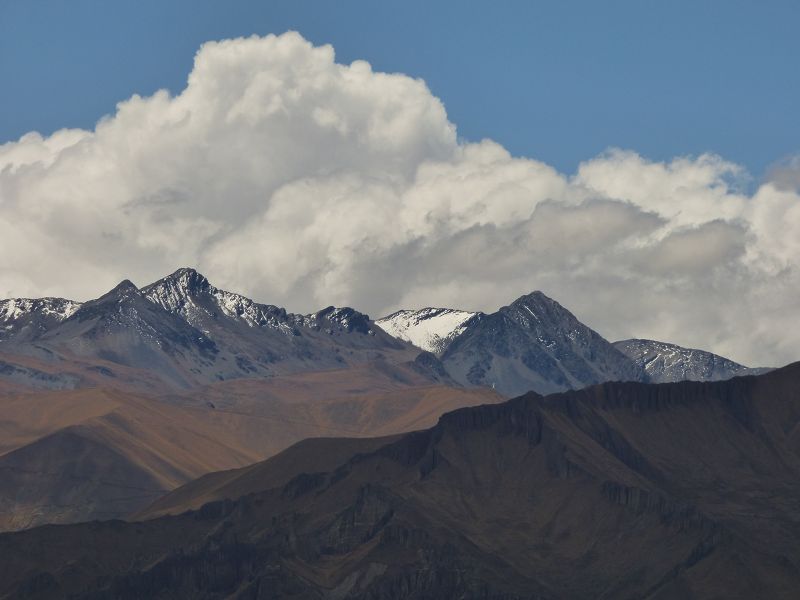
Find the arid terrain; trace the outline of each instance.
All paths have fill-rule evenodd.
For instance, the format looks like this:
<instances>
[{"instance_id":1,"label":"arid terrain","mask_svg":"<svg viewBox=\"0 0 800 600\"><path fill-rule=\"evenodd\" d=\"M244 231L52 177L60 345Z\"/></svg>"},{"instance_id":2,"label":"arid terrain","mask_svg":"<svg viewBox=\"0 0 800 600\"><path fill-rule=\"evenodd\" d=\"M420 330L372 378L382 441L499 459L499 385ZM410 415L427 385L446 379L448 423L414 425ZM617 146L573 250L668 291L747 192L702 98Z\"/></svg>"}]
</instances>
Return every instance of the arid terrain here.
<instances>
[{"instance_id":1,"label":"arid terrain","mask_svg":"<svg viewBox=\"0 0 800 600\"><path fill-rule=\"evenodd\" d=\"M503 403L455 410L427 430L376 439L318 439L301 442L263 463L199 478L159 500L128 523L119 521L44 527L0 536L0 593L6 597L159 598L493 598L794 598L800 582L800 555L796 541L800 531L800 364L768 373L712 383L609 383L546 397L531 394Z\"/></svg>"}]
</instances>

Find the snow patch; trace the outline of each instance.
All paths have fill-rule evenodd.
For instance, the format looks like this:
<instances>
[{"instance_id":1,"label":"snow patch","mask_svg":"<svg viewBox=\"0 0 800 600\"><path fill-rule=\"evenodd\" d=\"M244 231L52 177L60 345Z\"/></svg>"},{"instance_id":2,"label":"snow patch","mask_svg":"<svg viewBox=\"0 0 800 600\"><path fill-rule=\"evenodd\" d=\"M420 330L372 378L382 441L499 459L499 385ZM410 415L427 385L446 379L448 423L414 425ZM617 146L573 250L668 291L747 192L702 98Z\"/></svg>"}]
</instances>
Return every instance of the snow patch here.
<instances>
[{"instance_id":1,"label":"snow patch","mask_svg":"<svg viewBox=\"0 0 800 600\"><path fill-rule=\"evenodd\" d=\"M427 308L419 310L402 310L376 321L375 324L391 336L409 342L422 349L435 354L443 352L449 344L467 330L471 319L480 313L444 308Z\"/></svg>"},{"instance_id":2,"label":"snow patch","mask_svg":"<svg viewBox=\"0 0 800 600\"><path fill-rule=\"evenodd\" d=\"M0 321L6 322L16 320L29 315L40 315L49 317L53 317L59 321L62 321L68 318L81 307L81 303L60 298L44 298L38 299L16 298L12 298L6 300L0 301Z\"/></svg>"}]
</instances>

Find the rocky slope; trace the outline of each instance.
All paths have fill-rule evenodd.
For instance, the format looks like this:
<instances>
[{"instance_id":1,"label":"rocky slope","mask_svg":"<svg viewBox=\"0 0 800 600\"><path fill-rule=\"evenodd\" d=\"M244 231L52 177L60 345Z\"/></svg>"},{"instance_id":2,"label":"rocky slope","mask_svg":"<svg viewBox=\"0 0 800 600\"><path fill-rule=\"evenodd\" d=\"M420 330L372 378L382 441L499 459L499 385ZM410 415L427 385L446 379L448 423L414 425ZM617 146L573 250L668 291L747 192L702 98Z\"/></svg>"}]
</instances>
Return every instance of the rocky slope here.
<instances>
[{"instance_id":1,"label":"rocky slope","mask_svg":"<svg viewBox=\"0 0 800 600\"><path fill-rule=\"evenodd\" d=\"M686 382L674 384L609 383L543 398L532 393L502 404L462 409L445 415L433 429L380 440L309 440L264 463L224 475L213 475L172 493L153 514L197 507L197 498L214 500L190 512L132 523L117 521L35 529L0 536L0 598L156 598L179 597L218 598L486 599L639 598L794 598L800 582L800 396L800 363L764 375L711 383Z\"/></svg>"},{"instance_id":2,"label":"rocky slope","mask_svg":"<svg viewBox=\"0 0 800 600\"><path fill-rule=\"evenodd\" d=\"M65 320L81 307L81 303L61 298L44 298L36 299L14 298L0 301L0 342L13 339L19 342L28 341L35 339Z\"/></svg>"},{"instance_id":3,"label":"rocky slope","mask_svg":"<svg viewBox=\"0 0 800 600\"><path fill-rule=\"evenodd\" d=\"M714 381L728 379L738 375L759 374L770 370L763 368L750 368L718 355L702 350L687 348L668 343L642 339L630 339L613 343L614 347L631 359L645 371L648 382L661 383L683 381Z\"/></svg>"},{"instance_id":4,"label":"rocky slope","mask_svg":"<svg viewBox=\"0 0 800 600\"><path fill-rule=\"evenodd\" d=\"M36 348L39 352L48 351L55 355L78 357L85 360L98 359L146 370L159 375L167 382L186 387L192 380L192 373L212 369L221 349L212 339L183 320L166 312L148 300L134 284L126 280L100 298L84 303L66 319L36 339Z\"/></svg>"},{"instance_id":5,"label":"rocky slope","mask_svg":"<svg viewBox=\"0 0 800 600\"><path fill-rule=\"evenodd\" d=\"M164 385L186 388L232 378L268 377L288 373L342 368L385 357L401 362L411 361L419 354L419 350L390 336L372 324L367 316L352 309L330 307L309 315L296 315L274 306L259 304L242 296L215 288L202 275L191 269L182 269L140 290L127 279L100 298L81 304L51 299L36 301L5 301L4 335L0 337L0 352L25 355L55 361L104 361L147 371L160 377ZM23 381L25 372L14 371L16 380Z\"/></svg>"},{"instance_id":6,"label":"rocky slope","mask_svg":"<svg viewBox=\"0 0 800 600\"><path fill-rule=\"evenodd\" d=\"M534 292L492 314L444 308L428 308L417 310L402 310L376 321L376 325L395 337L434 354L442 360L445 370L454 380L466 385L490 385L510 396L530 389L544 394L609 380L632 380L659 383L683 381L716 381L740 375L765 373L768 368L750 368L709 352L651 340L633 339L616 342L610 345L595 332L579 322L571 313L540 292Z\"/></svg>"},{"instance_id":7,"label":"rocky slope","mask_svg":"<svg viewBox=\"0 0 800 600\"><path fill-rule=\"evenodd\" d=\"M304 373L261 379L240 379L158 395L96 387L64 391L29 390L0 394L0 531L20 529L47 523L62 523L120 517L140 509L168 491L207 472L243 466L266 458L305 438L320 436L360 436L396 433L431 426L441 414L459 407L501 401L491 390L454 388L437 384L412 364L394 365L385 361L353 368Z\"/></svg>"},{"instance_id":8,"label":"rocky slope","mask_svg":"<svg viewBox=\"0 0 800 600\"><path fill-rule=\"evenodd\" d=\"M580 322L574 315L541 292L535 292L520 298L495 313L480 316L471 322L467 330L453 340L441 354L440 358L448 373L458 382L468 385L488 385L509 396L533 390L543 394L581 387L604 381L642 380L644 376L642 369L593 330Z\"/></svg>"}]
</instances>

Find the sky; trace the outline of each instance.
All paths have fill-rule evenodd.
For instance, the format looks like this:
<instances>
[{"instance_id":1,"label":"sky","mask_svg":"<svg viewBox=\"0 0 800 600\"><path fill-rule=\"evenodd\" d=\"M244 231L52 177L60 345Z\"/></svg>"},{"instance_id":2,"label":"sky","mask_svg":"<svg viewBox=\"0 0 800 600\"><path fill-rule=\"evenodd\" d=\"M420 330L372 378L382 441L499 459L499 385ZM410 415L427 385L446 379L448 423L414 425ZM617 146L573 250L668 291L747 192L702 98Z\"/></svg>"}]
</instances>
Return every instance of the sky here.
<instances>
[{"instance_id":1,"label":"sky","mask_svg":"<svg viewBox=\"0 0 800 600\"><path fill-rule=\"evenodd\" d=\"M196 266L216 285L300 312L332 304L354 306L376 317L396 309L438 305L490 311L539 288L609 339L644 336L712 350L753 365L777 365L800 359L800 331L786 324L800 320L800 133L797 23L800 7L796 2L402 2L21 2L0 1L0 297L61 295L81 300L99 295L125 277L141 286L182 266Z\"/></svg>"},{"instance_id":2,"label":"sky","mask_svg":"<svg viewBox=\"0 0 800 600\"><path fill-rule=\"evenodd\" d=\"M770 165L800 151L800 79L795 75L800 49L800 4L793 0L561 1L557 2L513 1L340 1L140 0L120 3L103 0L0 0L0 141L12 140L31 130L47 134L63 127L91 128L102 115L112 113L117 102L135 93L148 95L163 87L175 93L182 91L197 48L207 40L296 30L315 44L332 43L342 63L364 58L380 71L399 72L422 78L445 105L461 136L472 141L491 137L515 155L535 157L571 174L580 162L610 147L633 149L654 160L713 152L744 166L758 180Z\"/></svg>"}]
</instances>

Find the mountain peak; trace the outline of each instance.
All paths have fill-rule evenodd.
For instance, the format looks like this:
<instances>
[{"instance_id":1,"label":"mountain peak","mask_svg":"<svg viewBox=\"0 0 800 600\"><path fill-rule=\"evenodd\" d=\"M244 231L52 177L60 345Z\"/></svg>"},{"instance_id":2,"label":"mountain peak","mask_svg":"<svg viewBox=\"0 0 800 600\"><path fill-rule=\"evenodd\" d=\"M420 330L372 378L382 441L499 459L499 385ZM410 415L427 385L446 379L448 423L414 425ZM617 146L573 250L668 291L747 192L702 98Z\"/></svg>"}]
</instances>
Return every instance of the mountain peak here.
<instances>
[{"instance_id":1,"label":"mountain peak","mask_svg":"<svg viewBox=\"0 0 800 600\"><path fill-rule=\"evenodd\" d=\"M169 281L190 292L207 291L212 287L208 279L196 270L189 267L184 267L177 270L160 281L165 282Z\"/></svg>"},{"instance_id":2,"label":"mountain peak","mask_svg":"<svg viewBox=\"0 0 800 600\"><path fill-rule=\"evenodd\" d=\"M116 286L106 294L105 293L104 297L109 297L113 296L118 297L128 296L132 294L139 294L139 288L128 279L125 279Z\"/></svg>"},{"instance_id":3,"label":"mountain peak","mask_svg":"<svg viewBox=\"0 0 800 600\"><path fill-rule=\"evenodd\" d=\"M535 291L518 298L508 306L502 307L498 312L527 327L538 328L559 323L568 328L572 328L579 322L574 315L560 304L540 291Z\"/></svg>"},{"instance_id":4,"label":"mountain peak","mask_svg":"<svg viewBox=\"0 0 800 600\"><path fill-rule=\"evenodd\" d=\"M333 306L329 306L321 310L308 316L308 319L317 326L322 326L322 322L330 323L329 330L339 330L348 332L355 331L359 333L368 334L371 328L369 316L349 307L344 307L338 308Z\"/></svg>"},{"instance_id":5,"label":"mountain peak","mask_svg":"<svg viewBox=\"0 0 800 600\"><path fill-rule=\"evenodd\" d=\"M71 316L81 307L81 303L61 298L46 297L37 299L15 298L0 300L0 342L5 342L12 339L18 342L31 340L35 339Z\"/></svg>"},{"instance_id":6,"label":"mountain peak","mask_svg":"<svg viewBox=\"0 0 800 600\"><path fill-rule=\"evenodd\" d=\"M451 376L457 381L474 385L491 385L503 394L516 395L532 389L541 393L549 393L609 380L639 380L644 376L640 368L596 332L581 322L568 310L539 290L518 298L510 304L473 322L468 331L454 340L442 355L441 359Z\"/></svg>"},{"instance_id":7,"label":"mountain peak","mask_svg":"<svg viewBox=\"0 0 800 600\"><path fill-rule=\"evenodd\" d=\"M557 306L563 308L562 306L541 291L537 290L521 296L512 302L510 306L515 306L546 305Z\"/></svg>"},{"instance_id":8,"label":"mountain peak","mask_svg":"<svg viewBox=\"0 0 800 600\"><path fill-rule=\"evenodd\" d=\"M193 325L203 330L207 329L209 319L214 320L223 317L244 323L250 327L270 326L291 332L291 327L286 323L287 315L285 310L275 306L259 304L244 296L217 288L211 284L207 278L192 268L184 267L161 279L147 286L142 290L147 299L171 313L180 315Z\"/></svg>"},{"instance_id":9,"label":"mountain peak","mask_svg":"<svg viewBox=\"0 0 800 600\"><path fill-rule=\"evenodd\" d=\"M80 307L81 303L75 301L62 298L53 297L35 298L11 298L0 301L0 322L8 321L28 316L33 313L40 314L46 316L51 316L60 321L66 319Z\"/></svg>"},{"instance_id":10,"label":"mountain peak","mask_svg":"<svg viewBox=\"0 0 800 600\"><path fill-rule=\"evenodd\" d=\"M146 297L152 302L171 312L182 312L185 306L193 303L192 299L205 293L212 293L217 290L210 284L207 278L192 268L184 267L148 285L142 290Z\"/></svg>"}]
</instances>

